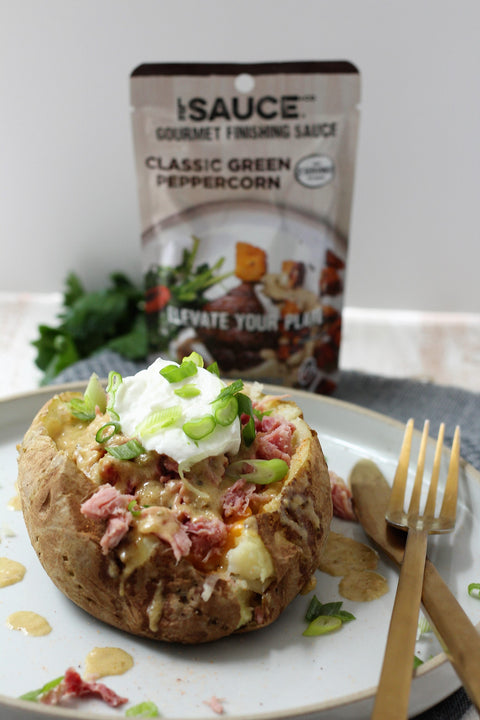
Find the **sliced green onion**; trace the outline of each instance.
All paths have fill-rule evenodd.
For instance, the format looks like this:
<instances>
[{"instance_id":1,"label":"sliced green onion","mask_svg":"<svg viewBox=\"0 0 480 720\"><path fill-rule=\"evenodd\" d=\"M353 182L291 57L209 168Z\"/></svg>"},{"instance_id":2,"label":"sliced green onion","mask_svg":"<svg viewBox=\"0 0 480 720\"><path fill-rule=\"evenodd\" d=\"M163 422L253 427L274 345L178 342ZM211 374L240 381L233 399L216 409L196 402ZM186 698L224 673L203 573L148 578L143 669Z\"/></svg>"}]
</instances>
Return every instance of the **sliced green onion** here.
<instances>
[{"instance_id":1,"label":"sliced green onion","mask_svg":"<svg viewBox=\"0 0 480 720\"><path fill-rule=\"evenodd\" d=\"M89 402L94 407L98 406L101 413L105 413L106 409L107 401L106 393L96 373L92 373L86 388L84 395L85 400Z\"/></svg>"},{"instance_id":2,"label":"sliced green onion","mask_svg":"<svg viewBox=\"0 0 480 720\"><path fill-rule=\"evenodd\" d=\"M159 710L155 703L151 701L146 701L138 704L126 710L125 715L127 717L153 718L161 716Z\"/></svg>"},{"instance_id":3,"label":"sliced green onion","mask_svg":"<svg viewBox=\"0 0 480 720\"><path fill-rule=\"evenodd\" d=\"M91 422L95 417L95 406L91 404L91 402L83 397L75 397L70 400L68 404L70 409L71 414L76 418L82 421Z\"/></svg>"},{"instance_id":4,"label":"sliced green onion","mask_svg":"<svg viewBox=\"0 0 480 720\"><path fill-rule=\"evenodd\" d=\"M115 458L121 460L128 460L133 459L146 452L142 445L136 439L132 439L124 443L116 446L106 447L107 452Z\"/></svg>"},{"instance_id":5,"label":"sliced green onion","mask_svg":"<svg viewBox=\"0 0 480 720\"><path fill-rule=\"evenodd\" d=\"M115 393L120 385L123 381L121 374L115 371L110 371L108 376L106 392L109 394Z\"/></svg>"},{"instance_id":6,"label":"sliced green onion","mask_svg":"<svg viewBox=\"0 0 480 720\"><path fill-rule=\"evenodd\" d=\"M236 395L238 406L238 410L239 416L248 414L249 418L242 430L242 436L245 443L248 447L252 444L255 438L255 430L254 413L251 399L243 393L239 392Z\"/></svg>"},{"instance_id":7,"label":"sliced green onion","mask_svg":"<svg viewBox=\"0 0 480 720\"><path fill-rule=\"evenodd\" d=\"M160 370L160 373L168 382L173 383L178 382L188 377L194 376L197 372L198 368L196 364L192 361L187 361L183 360L181 365L170 364Z\"/></svg>"},{"instance_id":8,"label":"sliced green onion","mask_svg":"<svg viewBox=\"0 0 480 720\"><path fill-rule=\"evenodd\" d=\"M201 393L200 389L193 383L188 383L175 390L174 389L174 394L180 397L188 399L197 396Z\"/></svg>"},{"instance_id":9,"label":"sliced green onion","mask_svg":"<svg viewBox=\"0 0 480 720\"><path fill-rule=\"evenodd\" d=\"M190 355L183 358L182 360L182 364L188 362L192 362L198 367L203 368L204 366L204 361L201 355L197 352L193 351Z\"/></svg>"},{"instance_id":10,"label":"sliced green onion","mask_svg":"<svg viewBox=\"0 0 480 720\"><path fill-rule=\"evenodd\" d=\"M154 411L136 426L136 434L146 437L156 434L160 430L173 424L181 417L181 408L178 406L174 406L160 409Z\"/></svg>"},{"instance_id":11,"label":"sliced green onion","mask_svg":"<svg viewBox=\"0 0 480 720\"><path fill-rule=\"evenodd\" d=\"M480 599L480 583L470 583L468 586L468 594L473 598Z\"/></svg>"},{"instance_id":12,"label":"sliced green onion","mask_svg":"<svg viewBox=\"0 0 480 720\"><path fill-rule=\"evenodd\" d=\"M233 423L238 414L238 402L235 396L224 397L224 398L215 400L212 404L215 419L220 426L227 426Z\"/></svg>"},{"instance_id":13,"label":"sliced green onion","mask_svg":"<svg viewBox=\"0 0 480 720\"><path fill-rule=\"evenodd\" d=\"M315 594L311 599L305 615L305 620L310 623L320 616L328 616L333 617L341 621L342 624L349 622L356 619L352 613L341 609L343 602L341 601L330 602L324 604L319 601Z\"/></svg>"},{"instance_id":14,"label":"sliced green onion","mask_svg":"<svg viewBox=\"0 0 480 720\"><path fill-rule=\"evenodd\" d=\"M97 443L103 443L109 440L115 434L120 431L120 424L112 421L103 425L97 432L95 438Z\"/></svg>"},{"instance_id":15,"label":"sliced green onion","mask_svg":"<svg viewBox=\"0 0 480 720\"><path fill-rule=\"evenodd\" d=\"M417 632L417 639L423 635L429 633L433 631L433 627L427 619L423 614L421 614L418 621Z\"/></svg>"},{"instance_id":16,"label":"sliced green onion","mask_svg":"<svg viewBox=\"0 0 480 720\"><path fill-rule=\"evenodd\" d=\"M137 501L134 499L129 504L128 503L127 510L131 512L132 516L137 517L141 515L141 510L138 505Z\"/></svg>"},{"instance_id":17,"label":"sliced green onion","mask_svg":"<svg viewBox=\"0 0 480 720\"><path fill-rule=\"evenodd\" d=\"M214 362L207 366L206 370L211 373L217 376L218 377L220 377L220 373L219 369L218 364L215 360Z\"/></svg>"},{"instance_id":18,"label":"sliced green onion","mask_svg":"<svg viewBox=\"0 0 480 720\"><path fill-rule=\"evenodd\" d=\"M113 408L116 393L123 380L122 376L118 372L114 371L110 371L107 381L107 387L106 391L109 399L109 403L107 406L107 410L111 416L117 420L119 420L119 415Z\"/></svg>"},{"instance_id":19,"label":"sliced green onion","mask_svg":"<svg viewBox=\"0 0 480 720\"><path fill-rule=\"evenodd\" d=\"M278 481L284 478L288 471L288 465L284 460L277 458L267 460L260 459L244 460L239 460L229 465L226 470L226 476L234 478L242 478L249 482L265 485Z\"/></svg>"},{"instance_id":20,"label":"sliced green onion","mask_svg":"<svg viewBox=\"0 0 480 720\"><path fill-rule=\"evenodd\" d=\"M212 433L216 426L215 418L211 415L206 415L184 423L183 428L184 433L190 438L194 440L200 440Z\"/></svg>"},{"instance_id":21,"label":"sliced green onion","mask_svg":"<svg viewBox=\"0 0 480 720\"><path fill-rule=\"evenodd\" d=\"M63 675L48 682L42 687L36 690L29 691L19 697L19 699L36 702L40 697L56 687L61 683L64 678Z\"/></svg>"},{"instance_id":22,"label":"sliced green onion","mask_svg":"<svg viewBox=\"0 0 480 720\"><path fill-rule=\"evenodd\" d=\"M337 617L329 615L320 615L310 622L309 624L302 634L305 636L317 636L329 633L339 629L343 622Z\"/></svg>"}]
</instances>

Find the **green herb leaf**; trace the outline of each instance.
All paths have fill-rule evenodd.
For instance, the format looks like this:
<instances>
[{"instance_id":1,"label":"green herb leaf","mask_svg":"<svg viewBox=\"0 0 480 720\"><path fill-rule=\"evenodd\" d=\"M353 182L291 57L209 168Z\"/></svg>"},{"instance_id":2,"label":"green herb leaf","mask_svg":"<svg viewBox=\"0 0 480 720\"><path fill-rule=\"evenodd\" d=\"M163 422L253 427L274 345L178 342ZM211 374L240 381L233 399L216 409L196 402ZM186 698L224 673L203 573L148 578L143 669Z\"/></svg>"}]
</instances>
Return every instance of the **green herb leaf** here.
<instances>
[{"instance_id":1,"label":"green herb leaf","mask_svg":"<svg viewBox=\"0 0 480 720\"><path fill-rule=\"evenodd\" d=\"M38 352L34 362L43 372L42 385L50 382L64 369L78 360L89 357L94 353L106 348L114 349L131 360L139 360L147 357L147 338L146 323L143 309L144 287L136 287L123 273L113 273L110 277L110 285L104 289L92 292L86 292L80 280L73 272L67 276L62 309L58 317L60 322L56 327L44 325L38 326L39 336L32 344Z\"/></svg>"},{"instance_id":2,"label":"green herb leaf","mask_svg":"<svg viewBox=\"0 0 480 720\"><path fill-rule=\"evenodd\" d=\"M236 394L243 388L244 384L242 380L238 379L223 388L220 392L216 399L218 401Z\"/></svg>"},{"instance_id":3,"label":"green herb leaf","mask_svg":"<svg viewBox=\"0 0 480 720\"><path fill-rule=\"evenodd\" d=\"M124 444L108 447L107 446L106 451L115 458L121 460L131 460L146 452L142 445L136 439L131 439Z\"/></svg>"},{"instance_id":4,"label":"green herb leaf","mask_svg":"<svg viewBox=\"0 0 480 720\"><path fill-rule=\"evenodd\" d=\"M325 620L317 622L318 628L313 623L319 618L332 618L338 621L342 624L349 622L356 619L352 613L341 609L343 602L338 601L322 604L315 594L311 599L305 615L305 620L310 624L303 634L308 635L324 634L321 631L323 623L326 628L338 629L332 625L328 625ZM327 629L326 631L331 631Z\"/></svg>"}]
</instances>

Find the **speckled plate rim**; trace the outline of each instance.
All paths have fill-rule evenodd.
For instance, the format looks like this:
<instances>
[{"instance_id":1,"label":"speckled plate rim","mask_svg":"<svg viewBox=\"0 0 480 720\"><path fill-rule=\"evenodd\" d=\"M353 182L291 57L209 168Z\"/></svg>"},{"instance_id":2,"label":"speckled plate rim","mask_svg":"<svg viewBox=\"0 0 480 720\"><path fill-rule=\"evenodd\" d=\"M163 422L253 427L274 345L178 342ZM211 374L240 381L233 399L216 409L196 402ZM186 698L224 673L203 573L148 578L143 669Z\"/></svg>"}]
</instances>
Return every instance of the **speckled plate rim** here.
<instances>
[{"instance_id":1,"label":"speckled plate rim","mask_svg":"<svg viewBox=\"0 0 480 720\"><path fill-rule=\"evenodd\" d=\"M373 685L361 691L352 693L338 699L304 705L294 709L243 714L224 714L232 720L311 720L328 715L328 720L362 720L370 715L377 686ZM412 694L409 715L411 717L432 707L443 700L460 687L460 681L453 671L444 652L440 652L418 668L415 673L415 680L432 680L433 673L440 671L442 676L435 679L434 685L443 684L443 691L434 697L429 692L415 692L415 682L412 686ZM27 720L37 718L70 718L78 720L111 720L114 715L56 706L47 706L24 701L0 694L0 720ZM0 433L3 423L1 419L5 412L15 413L12 421L26 420L26 428L32 419L32 403L36 404L38 410L52 395L67 391L83 391L87 381L74 381L57 385L50 385L27 392L17 393L0 399ZM349 402L283 386L264 384L264 392L282 395L289 394L301 407L303 399L307 404L312 401L364 417L383 425L388 425L402 436L405 424L386 415ZM480 486L480 473L469 463L462 459L461 463L466 475ZM196 717L195 720L212 720L212 714ZM184 716L163 716L171 720L184 720ZM415 434L420 436L420 431L414 430ZM480 621L476 626L480 632Z\"/></svg>"}]
</instances>

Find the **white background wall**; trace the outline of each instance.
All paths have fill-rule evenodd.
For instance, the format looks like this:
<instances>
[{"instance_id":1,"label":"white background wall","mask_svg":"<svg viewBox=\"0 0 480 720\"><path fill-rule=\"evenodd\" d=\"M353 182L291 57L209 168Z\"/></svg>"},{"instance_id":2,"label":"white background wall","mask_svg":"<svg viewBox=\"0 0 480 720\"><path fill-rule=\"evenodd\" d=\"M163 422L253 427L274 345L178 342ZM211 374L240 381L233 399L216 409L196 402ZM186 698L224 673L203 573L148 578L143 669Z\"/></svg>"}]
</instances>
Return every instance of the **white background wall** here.
<instances>
[{"instance_id":1,"label":"white background wall","mask_svg":"<svg viewBox=\"0 0 480 720\"><path fill-rule=\"evenodd\" d=\"M480 2L474 0L139 0L0 0L0 291L61 291L67 271L74 269L91 288L100 285L111 270L121 269L140 279L139 224L129 112L129 74L140 62L350 59L362 72L362 109L346 299L349 306L480 313L479 271L480 267Z\"/></svg>"}]
</instances>

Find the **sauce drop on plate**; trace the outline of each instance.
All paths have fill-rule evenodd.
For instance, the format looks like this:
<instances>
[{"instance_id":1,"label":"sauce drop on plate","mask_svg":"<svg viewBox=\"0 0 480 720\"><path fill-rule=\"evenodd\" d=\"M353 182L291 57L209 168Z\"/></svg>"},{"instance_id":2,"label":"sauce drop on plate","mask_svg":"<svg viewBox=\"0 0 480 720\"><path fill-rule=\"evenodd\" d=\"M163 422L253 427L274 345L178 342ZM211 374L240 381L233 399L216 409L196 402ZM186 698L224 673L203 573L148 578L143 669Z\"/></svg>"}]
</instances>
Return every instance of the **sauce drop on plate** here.
<instances>
[{"instance_id":1,"label":"sauce drop on plate","mask_svg":"<svg viewBox=\"0 0 480 720\"><path fill-rule=\"evenodd\" d=\"M88 654L85 660L85 676L89 678L99 678L112 675L120 675L124 673L133 666L133 659L131 655L122 649L113 647L94 647Z\"/></svg>"},{"instance_id":2,"label":"sauce drop on plate","mask_svg":"<svg viewBox=\"0 0 480 720\"><path fill-rule=\"evenodd\" d=\"M26 570L25 566L18 562L5 557L0 557L0 588L14 584L21 581L25 574Z\"/></svg>"},{"instance_id":3,"label":"sauce drop on plate","mask_svg":"<svg viewBox=\"0 0 480 720\"><path fill-rule=\"evenodd\" d=\"M50 633L52 629L50 625L46 619L37 613L30 611L17 611L8 616L6 623L12 630L19 630L27 635L37 637L46 635Z\"/></svg>"}]
</instances>

